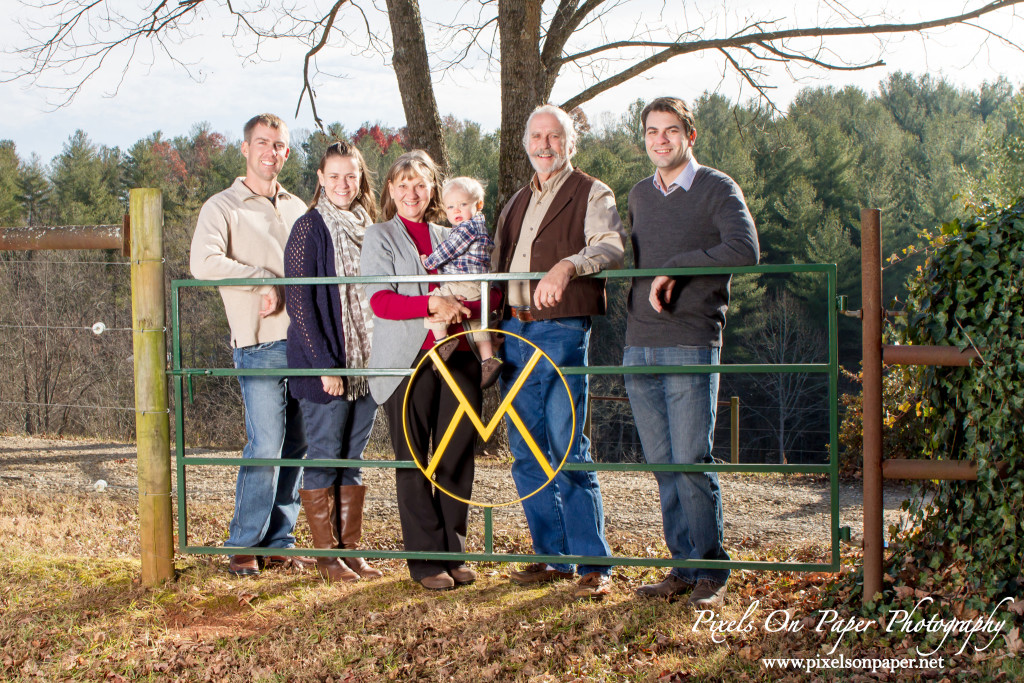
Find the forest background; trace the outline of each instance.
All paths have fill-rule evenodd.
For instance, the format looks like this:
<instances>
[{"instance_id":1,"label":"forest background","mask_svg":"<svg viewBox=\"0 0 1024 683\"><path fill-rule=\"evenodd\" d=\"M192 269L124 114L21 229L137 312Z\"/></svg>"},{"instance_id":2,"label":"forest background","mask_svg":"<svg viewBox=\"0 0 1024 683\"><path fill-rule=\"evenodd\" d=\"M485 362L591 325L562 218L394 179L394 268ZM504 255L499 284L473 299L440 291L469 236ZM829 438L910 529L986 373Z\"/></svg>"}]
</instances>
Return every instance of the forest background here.
<instances>
[{"instance_id":1,"label":"forest background","mask_svg":"<svg viewBox=\"0 0 1024 683\"><path fill-rule=\"evenodd\" d=\"M742 187L758 227L764 264L836 263L839 293L848 295L851 309L860 306L860 207L882 209L886 305L897 310L907 279L915 276L926 243L920 234L989 202L1004 204L1020 193L1024 155L1024 94L1002 79L968 90L931 76L896 73L870 94L854 86L805 88L784 112L707 93L693 102L697 123L696 159L731 175ZM129 280L125 259L112 252L0 252L0 431L31 434L85 435L130 441L133 429ZM125 150L94 144L85 130L75 132L52 161L20 156L13 141L0 141L0 226L27 226L120 223L131 187L159 187L164 193L166 270L170 279L188 278L188 248L200 205L244 172L239 132L214 132L207 123L195 123L189 135L167 139L158 130ZM824 276L734 276L723 362L805 363L827 361L827 300ZM741 405L740 450L742 462L824 462L828 456L827 386L821 374L734 375L722 375L720 401L736 395ZM652 172L640 132L638 99L619 116L589 122L579 109L575 114L581 135L575 165L612 186L624 221L628 189ZM377 121L350 132L336 123L323 132L292 131L292 152L280 179L285 187L308 201L314 189L316 166L324 148L336 137L354 141L379 177L406 147L404 131ZM231 378L204 378L195 382L195 402L187 407L185 433L188 445L239 447L245 441L237 383ZM182 302L183 363L190 367L230 367L227 327L219 297L211 290L187 293ZM453 174L474 176L487 182L486 212L492 230L497 210L499 133L451 116L443 121ZM592 403L592 430L599 461L636 461L642 458L627 401L598 399ZM609 280L609 315L596 322L591 346L591 364L621 363L628 280ZM859 321L840 317L838 344L845 406L856 405L860 352ZM623 398L622 377L599 377L592 382L592 395ZM720 408L715 456L729 459L728 408ZM90 330L100 321L107 330L97 335Z\"/></svg>"}]
</instances>

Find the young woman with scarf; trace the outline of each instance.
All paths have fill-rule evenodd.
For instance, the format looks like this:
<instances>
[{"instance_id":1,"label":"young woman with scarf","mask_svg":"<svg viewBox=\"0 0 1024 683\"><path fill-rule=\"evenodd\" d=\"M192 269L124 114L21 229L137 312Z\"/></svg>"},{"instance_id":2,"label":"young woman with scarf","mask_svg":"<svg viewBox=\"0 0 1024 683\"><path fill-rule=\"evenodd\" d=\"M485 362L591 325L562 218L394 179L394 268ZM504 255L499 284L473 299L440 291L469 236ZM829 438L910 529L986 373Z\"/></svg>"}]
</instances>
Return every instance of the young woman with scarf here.
<instances>
[{"instance_id":1,"label":"young woman with scarf","mask_svg":"<svg viewBox=\"0 0 1024 683\"><path fill-rule=\"evenodd\" d=\"M309 211L294 224L285 249L285 277L358 277L363 238L367 227L375 221L378 211L365 161L358 149L344 141L328 146L317 169L318 182ZM290 368L367 368L373 331L373 315L361 284L326 284L322 285L288 285L286 295L287 310L291 320L287 338L287 354ZM377 405L369 393L366 377L327 375L289 378L289 391L299 402L308 443L307 458L361 460L375 419ZM365 488L359 467L333 468L306 467L300 494L315 549L357 549L361 537ZM321 557L316 559L319 573L326 581L351 581L383 575L360 557L337 558Z\"/></svg>"}]
</instances>

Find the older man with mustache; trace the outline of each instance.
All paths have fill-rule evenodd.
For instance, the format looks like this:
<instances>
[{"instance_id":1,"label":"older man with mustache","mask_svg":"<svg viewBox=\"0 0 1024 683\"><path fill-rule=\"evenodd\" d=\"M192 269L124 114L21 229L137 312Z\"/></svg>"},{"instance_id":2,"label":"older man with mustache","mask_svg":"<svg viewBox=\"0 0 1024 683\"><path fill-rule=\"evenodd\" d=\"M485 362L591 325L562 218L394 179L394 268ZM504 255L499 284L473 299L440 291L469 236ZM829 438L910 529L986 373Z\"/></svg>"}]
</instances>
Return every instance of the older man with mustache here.
<instances>
[{"instance_id":1,"label":"older man with mustache","mask_svg":"<svg viewBox=\"0 0 1024 683\"><path fill-rule=\"evenodd\" d=\"M586 366L592 316L606 313L605 281L581 277L608 268L621 268L624 257L624 234L613 193L607 185L571 166L576 147L576 133L571 118L560 108L546 104L536 109L528 120L523 142L536 173L529 184L513 196L498 218L493 264L497 272L547 272L541 281L509 281L504 330L537 345L559 366ZM543 360L532 369L511 404L538 448L536 453L515 424L508 423L509 441L515 461L511 468L538 555L608 557L612 553L604 537L602 498L595 472L562 470L549 484L542 458L554 471L567 454L566 463L590 463L589 440L582 432L587 409L589 378L585 375L566 376L572 397L551 365ZM578 599L601 599L610 592L610 564L583 565L534 563L509 575L514 584L531 585L573 578L576 571L581 577L572 594ZM506 336L501 388L507 394L535 353L531 345L514 336Z\"/></svg>"}]
</instances>

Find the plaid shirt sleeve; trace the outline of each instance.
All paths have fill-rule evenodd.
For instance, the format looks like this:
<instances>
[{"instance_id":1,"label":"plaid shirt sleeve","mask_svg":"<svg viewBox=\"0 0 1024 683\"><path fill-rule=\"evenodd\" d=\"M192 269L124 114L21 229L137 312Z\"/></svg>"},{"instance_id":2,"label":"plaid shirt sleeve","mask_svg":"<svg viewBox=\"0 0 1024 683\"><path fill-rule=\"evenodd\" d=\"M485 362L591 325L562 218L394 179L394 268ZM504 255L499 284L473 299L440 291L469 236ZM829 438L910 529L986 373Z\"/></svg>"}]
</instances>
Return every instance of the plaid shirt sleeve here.
<instances>
[{"instance_id":1,"label":"plaid shirt sleeve","mask_svg":"<svg viewBox=\"0 0 1024 683\"><path fill-rule=\"evenodd\" d=\"M468 251L473 242L481 238L481 234L491 240L487 235L485 218L482 213L477 213L470 219L461 223L453 229L449 237L438 245L428 258L424 264L427 269L439 269L445 264Z\"/></svg>"}]
</instances>

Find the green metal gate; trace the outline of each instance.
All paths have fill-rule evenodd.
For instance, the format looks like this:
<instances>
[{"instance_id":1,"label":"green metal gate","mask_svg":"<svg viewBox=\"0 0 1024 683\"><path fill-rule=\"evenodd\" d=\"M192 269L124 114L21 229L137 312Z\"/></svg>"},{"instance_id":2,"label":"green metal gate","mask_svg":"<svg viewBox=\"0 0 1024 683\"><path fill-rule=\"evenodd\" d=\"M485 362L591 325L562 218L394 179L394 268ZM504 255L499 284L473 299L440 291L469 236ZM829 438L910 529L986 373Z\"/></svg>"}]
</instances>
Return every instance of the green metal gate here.
<instances>
[{"instance_id":1,"label":"green metal gate","mask_svg":"<svg viewBox=\"0 0 1024 683\"><path fill-rule=\"evenodd\" d=\"M655 471L811 474L828 474L831 503L831 555L829 563L774 562L730 560L674 560L670 558L557 556L493 552L492 507L484 507L484 553L462 553L370 550L233 548L190 545L188 541L186 490L186 468L198 466L349 467L353 462L345 460L252 459L185 456L184 449L184 401L186 390L190 397L192 376L270 376L373 375L406 376L413 372L408 368L380 369L301 369L241 370L230 368L182 368L179 299L182 288L245 285L305 285L329 283L440 282L466 279L464 275L328 278L239 279L211 281L175 280L171 282L171 308L173 339L171 374L174 378L175 458L177 471L178 551L187 554L235 554L240 550L253 555L289 555L413 559L432 559L501 562L552 562L581 564L773 570L780 571L838 571L840 566L839 540L849 532L839 527L838 442L837 270L835 264L795 264L791 265L765 265L737 268L692 268L607 271L591 276L604 279L659 276L688 276L753 273L776 274L813 273L826 277L828 363L788 364L738 364L641 367L597 366L560 368L564 374L614 375L619 374L710 374L825 373L828 381L829 464L778 465L756 464L708 464L694 465L611 463L566 463L565 470L620 471ZM540 279L545 273L519 273L479 276L482 282ZM416 463L390 460L362 460L359 467L416 468Z\"/></svg>"}]
</instances>

